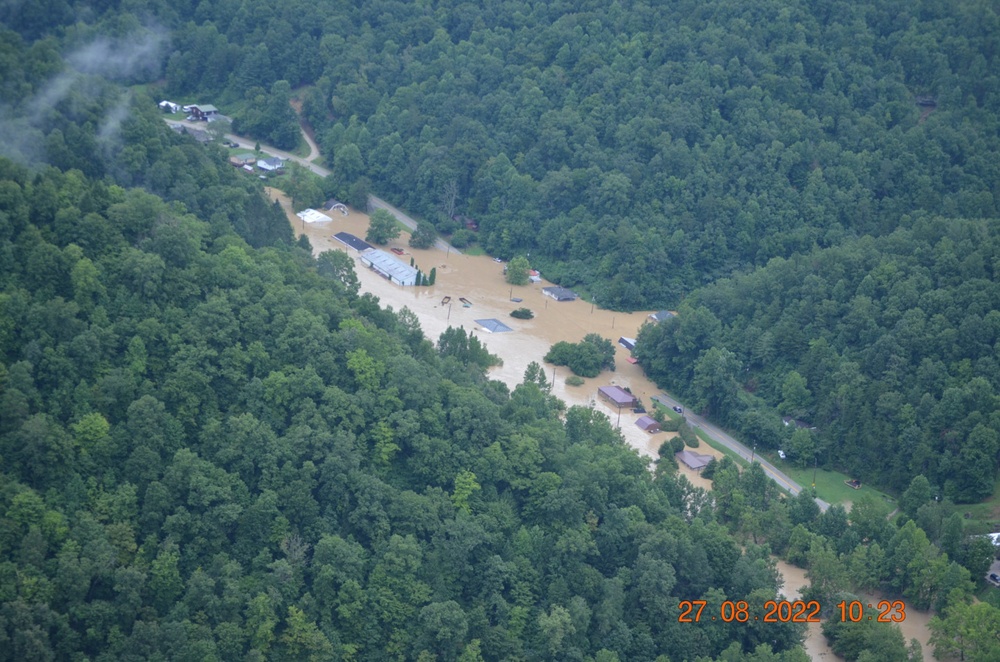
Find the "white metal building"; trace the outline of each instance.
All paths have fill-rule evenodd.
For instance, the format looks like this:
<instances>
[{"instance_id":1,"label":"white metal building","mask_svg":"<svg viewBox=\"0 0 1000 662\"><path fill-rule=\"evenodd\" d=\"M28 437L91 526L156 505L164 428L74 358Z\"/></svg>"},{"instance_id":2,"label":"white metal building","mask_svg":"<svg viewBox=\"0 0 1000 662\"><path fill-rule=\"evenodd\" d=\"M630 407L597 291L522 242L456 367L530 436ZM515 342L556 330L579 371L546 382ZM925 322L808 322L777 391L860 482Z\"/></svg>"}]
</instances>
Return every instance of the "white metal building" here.
<instances>
[{"instance_id":1,"label":"white metal building","mask_svg":"<svg viewBox=\"0 0 1000 662\"><path fill-rule=\"evenodd\" d=\"M331 220L328 216L314 209L306 209L295 214L306 223L310 224L328 222Z\"/></svg>"},{"instance_id":2,"label":"white metal building","mask_svg":"<svg viewBox=\"0 0 1000 662\"><path fill-rule=\"evenodd\" d=\"M373 248L362 252L360 256L361 263L394 283L405 286L411 286L416 284L418 270L406 264L384 251Z\"/></svg>"}]
</instances>

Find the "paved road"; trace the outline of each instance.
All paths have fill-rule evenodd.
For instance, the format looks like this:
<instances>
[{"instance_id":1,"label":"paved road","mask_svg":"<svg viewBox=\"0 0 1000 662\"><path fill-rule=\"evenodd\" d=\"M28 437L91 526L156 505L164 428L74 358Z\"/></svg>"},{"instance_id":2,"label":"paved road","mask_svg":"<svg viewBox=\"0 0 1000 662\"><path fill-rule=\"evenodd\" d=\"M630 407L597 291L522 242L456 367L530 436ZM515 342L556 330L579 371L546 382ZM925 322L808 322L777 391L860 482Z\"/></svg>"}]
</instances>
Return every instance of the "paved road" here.
<instances>
[{"instance_id":1,"label":"paved road","mask_svg":"<svg viewBox=\"0 0 1000 662\"><path fill-rule=\"evenodd\" d=\"M323 178L330 174L330 170L315 164L306 159L268 145L260 143L260 151L265 154L292 161L308 169ZM373 208L382 208L391 212L405 225L412 230L416 230L417 222L402 211L374 195L369 195L369 206ZM225 138L243 148L253 151L257 142L249 138L232 134L226 134ZM169 125L177 125L198 130L205 130L205 123L182 120L165 119ZM451 246L439 236L435 242L435 246L441 250L453 252L461 254L459 250ZM315 144L303 130L303 135L310 146L312 159L312 151L316 149Z\"/></svg>"},{"instance_id":2,"label":"paved road","mask_svg":"<svg viewBox=\"0 0 1000 662\"><path fill-rule=\"evenodd\" d=\"M410 229L415 230L417 226L417 222L400 210L387 202L373 195L369 195L369 207L385 209L391 213ZM461 254L459 250L451 246L441 238L439 236L435 241L435 247L443 251Z\"/></svg>"},{"instance_id":3,"label":"paved road","mask_svg":"<svg viewBox=\"0 0 1000 662\"><path fill-rule=\"evenodd\" d=\"M761 465L767 475L781 487L796 496L803 488L765 459L758 455L721 429L696 414L689 413L685 407L685 417L691 425L699 427L712 438L736 453L748 462L752 459ZM652 395L651 398L670 408L683 405L666 394ZM818 498L814 499L821 510L825 512L829 508L830 504Z\"/></svg>"}]
</instances>

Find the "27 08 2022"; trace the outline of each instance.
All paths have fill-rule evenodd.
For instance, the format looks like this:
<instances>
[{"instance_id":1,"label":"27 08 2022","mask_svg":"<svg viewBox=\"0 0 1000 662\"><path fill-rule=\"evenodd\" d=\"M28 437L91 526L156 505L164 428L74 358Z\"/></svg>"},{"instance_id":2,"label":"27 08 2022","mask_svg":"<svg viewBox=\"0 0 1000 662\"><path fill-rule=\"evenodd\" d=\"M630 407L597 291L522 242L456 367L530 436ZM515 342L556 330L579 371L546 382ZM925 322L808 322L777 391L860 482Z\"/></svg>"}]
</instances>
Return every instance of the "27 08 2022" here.
<instances>
[{"instance_id":1,"label":"27 08 2022","mask_svg":"<svg viewBox=\"0 0 1000 662\"><path fill-rule=\"evenodd\" d=\"M706 613L707 600L680 601L678 621L685 623L697 623L704 620L745 623L751 621L758 621L768 623L801 623L820 622L820 605L818 601L787 600L766 600L761 608L753 608L745 601L724 601L720 604L718 613Z\"/></svg>"}]
</instances>

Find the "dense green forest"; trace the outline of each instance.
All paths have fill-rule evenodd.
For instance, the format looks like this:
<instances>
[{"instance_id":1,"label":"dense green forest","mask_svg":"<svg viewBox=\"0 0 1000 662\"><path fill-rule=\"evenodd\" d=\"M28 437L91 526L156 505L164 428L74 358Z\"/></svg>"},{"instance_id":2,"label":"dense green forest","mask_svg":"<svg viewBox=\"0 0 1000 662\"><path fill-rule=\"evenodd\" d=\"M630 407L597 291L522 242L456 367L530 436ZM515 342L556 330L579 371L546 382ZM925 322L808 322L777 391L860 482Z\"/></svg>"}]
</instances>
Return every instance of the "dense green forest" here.
<instances>
[{"instance_id":1,"label":"dense green forest","mask_svg":"<svg viewBox=\"0 0 1000 662\"><path fill-rule=\"evenodd\" d=\"M779 584L766 547L742 545L717 518L706 495L668 473L655 478L603 415L581 407L567 411L532 380L512 389L484 377L490 358L460 330L447 333L437 348L424 338L411 312L381 309L370 295L358 296L350 262L280 242L256 250L230 229L200 220L177 203L71 170L46 169L34 173L0 160L0 359L0 660L258 659L623 660L683 659L802 660L799 626L749 627L739 623L680 624L676 608L682 598L760 602L774 597ZM220 157L193 174L205 179L228 168ZM159 140L175 138L158 120ZM87 233L70 231L85 217Z\"/></svg>"},{"instance_id":2,"label":"dense green forest","mask_svg":"<svg viewBox=\"0 0 1000 662\"><path fill-rule=\"evenodd\" d=\"M890 234L904 214L920 211L950 218L995 218L998 214L1000 78L1000 21L994 4L980 0L903 2L899 0L747 3L732 0L662 3L641 1L535 2L508 0L483 4L450 1L238 0L195 2L146 3L159 28L145 28L165 68L166 94L216 104L234 115L237 127L285 148L296 143L296 119L286 101L297 90L344 196L363 201L369 188L432 221L444 232L457 228L451 217L464 214L479 220L479 240L492 253L507 258L530 251L534 264L561 285L585 287L605 307L630 309L672 306L704 282L818 246L834 246L854 236ZM52 0L18 11L25 3L7 3L0 18L29 38L64 32L78 42L89 30L70 23L81 15L68 0ZM86 16L131 46L143 28L118 14L119 2L91 2Z\"/></svg>"},{"instance_id":3,"label":"dense green forest","mask_svg":"<svg viewBox=\"0 0 1000 662\"><path fill-rule=\"evenodd\" d=\"M805 463L811 455L892 488L903 489L914 475L927 475L949 498L973 502L992 493L999 453L995 235L1000 176L1000 24L995 7L988 2L738 3L727 0L652 7L647 3L365 3L360 7L336 0L154 3L155 28L119 11L117 3L90 4L92 25L75 23L75 4L54 0L44 20L32 10L2 16L31 48L7 47L3 98L24 121L6 126L14 150L33 134L36 160L144 186L210 218L218 211L238 223L240 205L229 205L175 163L192 157L150 142L126 146L108 163L110 124L71 97L73 123L54 127L37 108L54 86L32 88L58 71L58 37L73 66L135 83L162 69L166 93L231 108L238 128L287 148L297 140L297 119L288 102L294 88L334 170L329 192L363 203L370 189L424 216L445 232L459 227L451 217L468 214L479 221L478 239L490 252L507 257L531 252L532 263L561 285L581 287L607 308L706 306L720 323L721 336L707 329L693 346L677 353L648 334L638 350L653 379L698 399L719 418L771 448L786 444L773 412L789 413L821 428L818 445L801 436L791 452ZM131 55L104 63L88 40L107 33L106 43ZM695 362L718 362L721 372L694 385ZM729 276L744 289L725 294L728 284L699 288ZM781 391L786 383L806 395L788 401ZM780 269L781 291L763 285ZM95 126L93 138L76 126Z\"/></svg>"},{"instance_id":4,"label":"dense green forest","mask_svg":"<svg viewBox=\"0 0 1000 662\"><path fill-rule=\"evenodd\" d=\"M685 302L676 318L642 328L635 351L648 374L766 448L784 448L793 460L809 466L816 460L845 468L854 475L902 491L916 474L930 478L938 493L960 502L976 502L992 495L1000 453L1000 279L995 271L1000 259L1000 222L921 218L905 220L902 227L882 238L865 237L788 259L776 259L762 269L706 286ZM811 432L783 426L778 413L810 423L818 429Z\"/></svg>"},{"instance_id":5,"label":"dense green forest","mask_svg":"<svg viewBox=\"0 0 1000 662\"><path fill-rule=\"evenodd\" d=\"M771 554L809 570L807 598L821 601L832 647L849 660L918 660L917 648L887 623L839 623L833 604L872 589L940 614L931 623L937 650L972 660L997 660L998 591L971 599L995 551L983 538L968 537L952 504L988 495L998 454L997 130L999 29L995 7L986 2L758 3L436 3L237 0L130 3L47 0L0 5L0 262L0 660L530 660L787 662L805 660L796 624L678 622L680 600L705 599L710 613L728 599L759 607L780 589ZM487 377L495 358L459 328L431 343L411 312L387 310L359 290L351 262L335 251L315 258L254 180L227 166L223 149L168 131L143 85L182 100L214 103L234 116L236 128L284 147L294 143L298 122L287 101L296 89L334 170L332 192L355 200L374 190L449 231L455 214L476 217L480 244L499 256L524 254L563 285L581 286L609 308L679 305L677 319L643 329L636 352L649 374L761 445L787 448L793 462L841 465L902 492L898 518L875 498L821 512L808 494L785 498L756 464L742 470L727 459L709 466L710 494L677 477L667 449L652 471L599 412L561 405L537 369L513 388ZM780 413L818 426L790 434Z\"/></svg>"}]
</instances>

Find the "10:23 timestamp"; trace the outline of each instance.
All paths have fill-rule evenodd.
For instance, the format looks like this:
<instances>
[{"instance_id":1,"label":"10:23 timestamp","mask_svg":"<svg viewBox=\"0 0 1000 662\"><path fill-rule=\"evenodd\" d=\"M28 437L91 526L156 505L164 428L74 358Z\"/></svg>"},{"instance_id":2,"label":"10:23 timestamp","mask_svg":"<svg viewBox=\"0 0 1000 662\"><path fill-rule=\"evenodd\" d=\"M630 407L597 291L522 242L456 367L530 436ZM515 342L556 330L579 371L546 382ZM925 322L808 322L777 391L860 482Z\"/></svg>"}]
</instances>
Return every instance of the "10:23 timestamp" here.
<instances>
[{"instance_id":1,"label":"10:23 timestamp","mask_svg":"<svg viewBox=\"0 0 1000 662\"><path fill-rule=\"evenodd\" d=\"M752 620L768 623L819 623L821 608L818 601L801 601L769 600L764 603L762 613L753 612L746 601L727 601L721 603L718 614L705 614L705 620L746 623ZM905 606L902 601L888 601L884 600L877 603L877 615L865 614L865 605L858 601L846 602L842 601L837 605L841 621L859 622L863 620L882 622L900 622L906 619ZM701 622L707 601L703 600L680 601L678 622L687 623L696 623ZM872 604L867 604L870 610L875 609Z\"/></svg>"}]
</instances>

